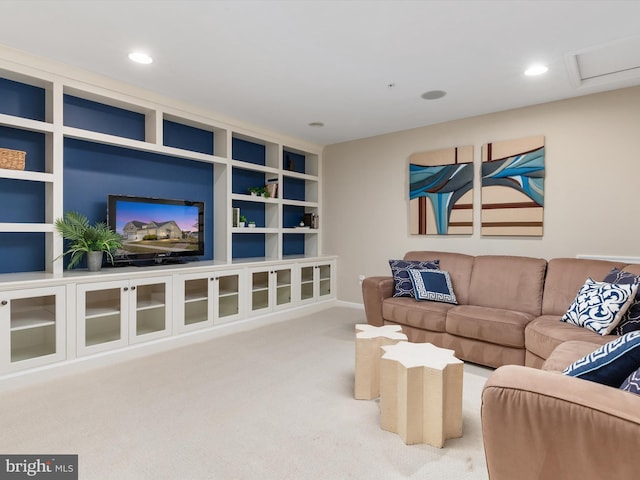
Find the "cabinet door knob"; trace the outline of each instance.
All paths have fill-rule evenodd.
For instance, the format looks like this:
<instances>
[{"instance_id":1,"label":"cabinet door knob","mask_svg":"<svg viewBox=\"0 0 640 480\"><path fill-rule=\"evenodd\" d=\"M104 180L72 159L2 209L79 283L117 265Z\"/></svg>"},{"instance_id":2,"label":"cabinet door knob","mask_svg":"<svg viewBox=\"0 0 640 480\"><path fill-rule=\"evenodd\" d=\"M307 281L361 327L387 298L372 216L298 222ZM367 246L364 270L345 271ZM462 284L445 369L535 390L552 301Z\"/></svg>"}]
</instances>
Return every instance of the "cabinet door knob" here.
<instances>
[{"instance_id":1,"label":"cabinet door knob","mask_svg":"<svg viewBox=\"0 0 640 480\"><path fill-rule=\"evenodd\" d=\"M137 287L133 286L131 288L132 292L134 290L136 290L136 288Z\"/></svg>"},{"instance_id":2,"label":"cabinet door knob","mask_svg":"<svg viewBox=\"0 0 640 480\"><path fill-rule=\"evenodd\" d=\"M128 291L128 287L124 287L123 289L125 292Z\"/></svg>"},{"instance_id":3,"label":"cabinet door knob","mask_svg":"<svg viewBox=\"0 0 640 480\"><path fill-rule=\"evenodd\" d=\"M6 306L8 304L7 300L2 300L0 303L2 306Z\"/></svg>"}]
</instances>

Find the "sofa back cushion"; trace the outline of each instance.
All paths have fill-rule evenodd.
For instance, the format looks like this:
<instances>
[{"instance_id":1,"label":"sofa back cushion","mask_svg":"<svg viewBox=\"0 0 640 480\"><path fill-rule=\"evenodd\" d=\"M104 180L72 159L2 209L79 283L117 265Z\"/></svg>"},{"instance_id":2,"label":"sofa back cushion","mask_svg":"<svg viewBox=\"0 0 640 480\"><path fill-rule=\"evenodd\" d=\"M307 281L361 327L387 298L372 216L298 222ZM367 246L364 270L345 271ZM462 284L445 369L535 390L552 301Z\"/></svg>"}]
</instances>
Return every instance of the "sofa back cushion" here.
<instances>
[{"instance_id":1,"label":"sofa back cushion","mask_svg":"<svg viewBox=\"0 0 640 480\"><path fill-rule=\"evenodd\" d=\"M537 316L541 311L545 272L547 264L546 260L531 257L486 255L488 256L477 256L474 261L469 288L469 303L473 305L518 311Z\"/></svg>"},{"instance_id":2,"label":"sofa back cushion","mask_svg":"<svg viewBox=\"0 0 640 480\"><path fill-rule=\"evenodd\" d=\"M613 267L621 269L626 265L624 263L600 260L568 258L557 258L549 260L545 282L542 310L542 315L564 315L576 297L579 290L589 277L597 281L602 281Z\"/></svg>"},{"instance_id":3,"label":"sofa back cushion","mask_svg":"<svg viewBox=\"0 0 640 480\"><path fill-rule=\"evenodd\" d=\"M440 270L448 272L450 276L452 285L458 304L464 305L469 303L469 283L472 269L475 257L469 255L449 252L429 251L410 251L405 254L404 260L417 260L421 261L432 260L439 260Z\"/></svg>"},{"instance_id":4,"label":"sofa back cushion","mask_svg":"<svg viewBox=\"0 0 640 480\"><path fill-rule=\"evenodd\" d=\"M601 260L592 260L584 258L555 258L550 260L547 269L547 275L544 282L544 296L542 304L542 315L564 315L588 277L601 282L613 268L624 268L624 263Z\"/></svg>"}]
</instances>

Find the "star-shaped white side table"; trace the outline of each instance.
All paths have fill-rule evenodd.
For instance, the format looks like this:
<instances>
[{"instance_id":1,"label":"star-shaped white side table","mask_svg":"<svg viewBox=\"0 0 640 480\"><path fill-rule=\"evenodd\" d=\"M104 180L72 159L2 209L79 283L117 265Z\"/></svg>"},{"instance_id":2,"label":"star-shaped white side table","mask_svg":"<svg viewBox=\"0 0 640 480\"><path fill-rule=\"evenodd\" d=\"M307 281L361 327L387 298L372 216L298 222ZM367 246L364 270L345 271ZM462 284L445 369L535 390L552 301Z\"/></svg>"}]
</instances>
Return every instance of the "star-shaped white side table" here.
<instances>
[{"instance_id":1,"label":"star-shaped white side table","mask_svg":"<svg viewBox=\"0 0 640 480\"><path fill-rule=\"evenodd\" d=\"M454 351L437 347L428 343L411 343L402 341L394 345L382 346L383 354L380 365L380 394L381 428L398 434L406 444L426 443L439 448L443 447L446 439L462 437L462 402L463 362L454 356Z\"/></svg>"},{"instance_id":2,"label":"star-shaped white side table","mask_svg":"<svg viewBox=\"0 0 640 480\"><path fill-rule=\"evenodd\" d=\"M356 399L370 400L378 397L380 388L380 358L382 354L381 346L386 345L392 345L402 340L407 340L407 336L402 331L401 326L397 325L389 325L378 327L366 324L356 324L355 373L355 378L354 395Z\"/></svg>"}]
</instances>

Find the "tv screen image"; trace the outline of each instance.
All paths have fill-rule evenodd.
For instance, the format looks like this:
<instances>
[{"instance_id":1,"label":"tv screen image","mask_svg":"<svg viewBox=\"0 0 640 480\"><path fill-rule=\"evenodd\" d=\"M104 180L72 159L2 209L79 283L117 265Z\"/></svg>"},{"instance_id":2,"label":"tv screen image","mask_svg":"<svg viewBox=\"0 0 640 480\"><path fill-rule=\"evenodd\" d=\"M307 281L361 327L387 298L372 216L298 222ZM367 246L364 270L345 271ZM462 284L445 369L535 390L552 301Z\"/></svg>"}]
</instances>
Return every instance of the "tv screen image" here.
<instances>
[{"instance_id":1,"label":"tv screen image","mask_svg":"<svg viewBox=\"0 0 640 480\"><path fill-rule=\"evenodd\" d=\"M117 261L157 260L190 256L199 256L204 254L204 202L118 195L109 195L108 204L108 224L114 231L122 236L123 246L115 255Z\"/></svg>"}]
</instances>

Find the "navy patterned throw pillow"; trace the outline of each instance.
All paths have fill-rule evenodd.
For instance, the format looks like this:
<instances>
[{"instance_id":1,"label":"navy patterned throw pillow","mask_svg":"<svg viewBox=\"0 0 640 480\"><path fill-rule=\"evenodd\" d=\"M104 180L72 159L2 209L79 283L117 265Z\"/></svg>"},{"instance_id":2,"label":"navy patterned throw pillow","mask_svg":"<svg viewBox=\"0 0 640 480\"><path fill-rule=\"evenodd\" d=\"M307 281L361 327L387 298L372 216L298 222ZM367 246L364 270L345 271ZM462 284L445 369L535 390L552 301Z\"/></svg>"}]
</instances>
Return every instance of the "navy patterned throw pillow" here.
<instances>
[{"instance_id":1,"label":"navy patterned throw pillow","mask_svg":"<svg viewBox=\"0 0 640 480\"><path fill-rule=\"evenodd\" d=\"M618 388L632 373L640 367L640 331L633 331L610 342L568 366L562 373L566 375L584 379Z\"/></svg>"},{"instance_id":2,"label":"navy patterned throw pillow","mask_svg":"<svg viewBox=\"0 0 640 480\"><path fill-rule=\"evenodd\" d=\"M448 303L457 304L457 300L453 288L449 273L445 271L428 269L424 270L414 269L409 269L410 278L413 284L415 298L418 300L427 300Z\"/></svg>"},{"instance_id":3,"label":"navy patterned throw pillow","mask_svg":"<svg viewBox=\"0 0 640 480\"><path fill-rule=\"evenodd\" d=\"M636 296L638 285L634 284L615 284L604 282L596 282L589 277L580 289L576 297L566 313L562 316L561 321L590 329L601 335L609 335L618 324Z\"/></svg>"},{"instance_id":4,"label":"navy patterned throw pillow","mask_svg":"<svg viewBox=\"0 0 640 480\"><path fill-rule=\"evenodd\" d=\"M632 303L612 333L619 335L623 335L632 331L640 330L640 289L639 289ZM620 284L636 284L640 285L640 276L628 272L613 268L604 279L604 282Z\"/></svg>"},{"instance_id":5,"label":"navy patterned throw pillow","mask_svg":"<svg viewBox=\"0 0 640 480\"><path fill-rule=\"evenodd\" d=\"M439 260L420 261L404 260L389 260L389 265L390 265L394 282L394 290L393 297L415 297L408 270L411 268L418 269L439 269Z\"/></svg>"},{"instance_id":6,"label":"navy patterned throw pillow","mask_svg":"<svg viewBox=\"0 0 640 480\"><path fill-rule=\"evenodd\" d=\"M640 368L638 368L624 381L620 387L622 390L639 395L640 395Z\"/></svg>"}]
</instances>

